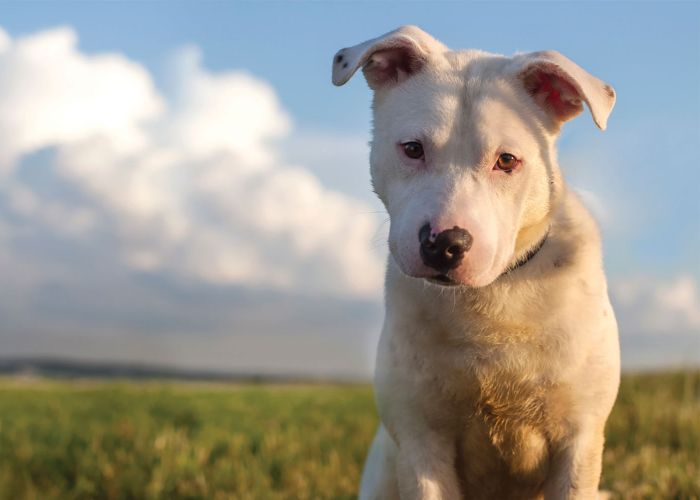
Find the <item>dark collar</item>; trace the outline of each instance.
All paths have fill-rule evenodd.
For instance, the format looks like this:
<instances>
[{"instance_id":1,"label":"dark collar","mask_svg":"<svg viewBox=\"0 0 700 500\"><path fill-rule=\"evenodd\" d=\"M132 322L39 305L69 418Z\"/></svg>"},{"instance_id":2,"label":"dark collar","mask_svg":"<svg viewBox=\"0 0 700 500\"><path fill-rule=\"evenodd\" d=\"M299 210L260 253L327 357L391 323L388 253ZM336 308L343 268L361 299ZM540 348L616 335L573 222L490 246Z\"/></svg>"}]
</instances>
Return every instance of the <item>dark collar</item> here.
<instances>
[{"instance_id":1,"label":"dark collar","mask_svg":"<svg viewBox=\"0 0 700 500\"><path fill-rule=\"evenodd\" d=\"M541 250L545 243L548 237L549 233L549 228L548 228L541 240L524 255L520 258L513 264L506 269L502 274L502 276L510 273L522 267L528 263Z\"/></svg>"}]
</instances>

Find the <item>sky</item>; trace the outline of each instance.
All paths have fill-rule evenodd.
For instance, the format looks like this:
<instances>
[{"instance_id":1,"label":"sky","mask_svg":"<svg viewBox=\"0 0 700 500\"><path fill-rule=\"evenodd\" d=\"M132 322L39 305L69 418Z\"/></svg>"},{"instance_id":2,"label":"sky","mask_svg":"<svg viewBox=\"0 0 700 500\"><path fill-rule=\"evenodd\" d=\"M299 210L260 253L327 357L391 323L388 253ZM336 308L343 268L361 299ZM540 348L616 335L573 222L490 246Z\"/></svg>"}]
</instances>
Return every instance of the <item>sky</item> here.
<instances>
[{"instance_id":1,"label":"sky","mask_svg":"<svg viewBox=\"0 0 700 500\"><path fill-rule=\"evenodd\" d=\"M700 364L700 172L696 159L700 142L700 4L662 2L483 3L313 2L226 3L222 2L49 2L5 5L0 23L0 277L0 357L39 356L142 363L242 373L367 377L371 374L376 343L383 317L382 282L388 217L370 190L368 155L371 92L360 75L340 89L330 84L332 54L405 24L416 24L452 48L475 48L505 54L554 48L615 87L618 99L605 133L597 130L587 112L565 126L559 142L559 160L568 183L579 192L601 225L610 293L620 326L624 368L635 369Z\"/></svg>"}]
</instances>

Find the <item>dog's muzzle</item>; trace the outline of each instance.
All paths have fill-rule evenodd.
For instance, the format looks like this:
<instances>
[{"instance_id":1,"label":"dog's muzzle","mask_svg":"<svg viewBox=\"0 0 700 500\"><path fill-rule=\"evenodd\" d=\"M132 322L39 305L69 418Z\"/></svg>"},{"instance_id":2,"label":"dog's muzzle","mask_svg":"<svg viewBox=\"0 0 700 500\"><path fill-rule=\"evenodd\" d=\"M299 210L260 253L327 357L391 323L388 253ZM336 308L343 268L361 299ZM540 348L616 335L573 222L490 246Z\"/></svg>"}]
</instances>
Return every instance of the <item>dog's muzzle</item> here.
<instances>
[{"instance_id":1,"label":"dog's muzzle","mask_svg":"<svg viewBox=\"0 0 700 500\"><path fill-rule=\"evenodd\" d=\"M430 224L426 223L419 231L420 252L421 258L424 264L429 267L436 270L441 275L446 275L451 270L459 266L465 253L471 248L473 239L470 233L466 230L456 226L451 229L445 230L435 236L432 232Z\"/></svg>"}]
</instances>

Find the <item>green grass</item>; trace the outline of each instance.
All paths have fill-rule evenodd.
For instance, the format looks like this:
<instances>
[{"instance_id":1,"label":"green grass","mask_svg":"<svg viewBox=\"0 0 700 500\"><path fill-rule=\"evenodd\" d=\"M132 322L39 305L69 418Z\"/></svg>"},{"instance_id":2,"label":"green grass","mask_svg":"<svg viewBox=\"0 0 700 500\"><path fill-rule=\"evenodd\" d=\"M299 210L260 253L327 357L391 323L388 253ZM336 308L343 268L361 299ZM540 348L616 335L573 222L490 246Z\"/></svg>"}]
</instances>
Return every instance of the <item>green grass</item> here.
<instances>
[{"instance_id":1,"label":"green grass","mask_svg":"<svg viewBox=\"0 0 700 500\"><path fill-rule=\"evenodd\" d=\"M354 498L365 453L375 429L377 419L369 386L295 385L285 386L163 383L26 381L0 378L0 499L103 498L146 498L335 499ZM619 400L609 422L603 485L619 498L700 498L700 373L624 376Z\"/></svg>"},{"instance_id":2,"label":"green grass","mask_svg":"<svg viewBox=\"0 0 700 500\"><path fill-rule=\"evenodd\" d=\"M634 499L700 499L700 372L681 372L672 374L644 374L623 376L618 398L607 425L602 486L615 493L615 498Z\"/></svg>"}]
</instances>

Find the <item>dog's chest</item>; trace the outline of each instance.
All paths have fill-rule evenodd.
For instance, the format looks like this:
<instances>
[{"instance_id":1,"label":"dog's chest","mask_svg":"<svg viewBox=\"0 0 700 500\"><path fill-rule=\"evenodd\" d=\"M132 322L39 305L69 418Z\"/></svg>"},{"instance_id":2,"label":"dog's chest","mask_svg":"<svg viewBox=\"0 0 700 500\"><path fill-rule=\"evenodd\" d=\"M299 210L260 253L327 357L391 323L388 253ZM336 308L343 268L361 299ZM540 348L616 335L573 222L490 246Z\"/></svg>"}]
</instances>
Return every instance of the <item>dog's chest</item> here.
<instances>
[{"instance_id":1,"label":"dog's chest","mask_svg":"<svg viewBox=\"0 0 700 500\"><path fill-rule=\"evenodd\" d=\"M472 486L468 490L484 492L486 498L516 498L521 494L527 498L534 498L546 479L549 465L549 443L560 434L563 423L559 418L556 401L561 390L549 379L527 373L509 370L507 362L502 366L497 360L493 362L472 362L463 373L461 409L452 408L462 416L455 424L454 435L457 453L456 468L463 484ZM459 391L459 387L453 387L451 391ZM450 407L450 403L446 398L445 405ZM508 489L515 484L515 490Z\"/></svg>"},{"instance_id":2,"label":"dog's chest","mask_svg":"<svg viewBox=\"0 0 700 500\"><path fill-rule=\"evenodd\" d=\"M431 427L441 429L452 434L457 450L457 465L464 484L479 484L482 489L490 492L490 498L510 498L512 493L503 490L505 484L517 484L519 489L525 489L534 494L542 484L546 476L549 461L548 443L559 435L564 424L562 418L563 392L551 370L552 364L542 353L547 350L542 345L527 340L528 333L521 330L470 341L456 342L415 342L402 354L412 356L402 360L412 366L415 386L410 392L422 400L423 418L432 421Z\"/></svg>"}]
</instances>

